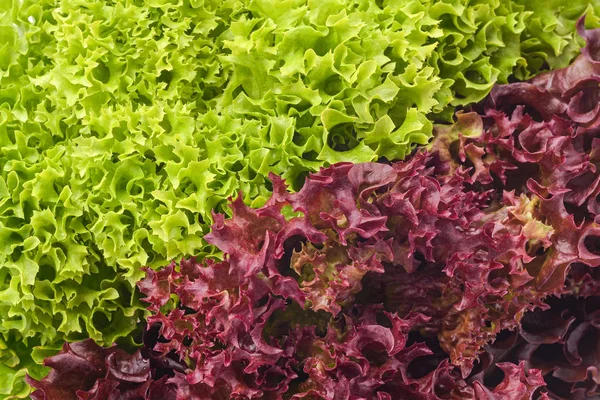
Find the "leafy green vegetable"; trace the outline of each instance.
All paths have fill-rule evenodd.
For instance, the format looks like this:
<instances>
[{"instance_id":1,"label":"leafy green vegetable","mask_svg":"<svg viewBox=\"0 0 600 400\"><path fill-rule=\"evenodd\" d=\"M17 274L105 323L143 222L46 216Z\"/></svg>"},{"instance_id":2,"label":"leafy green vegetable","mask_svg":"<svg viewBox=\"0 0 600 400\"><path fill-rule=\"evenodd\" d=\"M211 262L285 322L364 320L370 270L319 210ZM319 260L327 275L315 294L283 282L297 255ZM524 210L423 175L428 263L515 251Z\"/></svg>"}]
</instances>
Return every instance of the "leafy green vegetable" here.
<instances>
[{"instance_id":1,"label":"leafy green vegetable","mask_svg":"<svg viewBox=\"0 0 600 400\"><path fill-rule=\"evenodd\" d=\"M19 346L53 346L64 339L78 340L90 337L105 345L130 335L143 311L133 289L143 265L158 266L183 254L210 255L216 252L202 240L211 221L211 210L226 211L226 198L242 189L246 203L259 207L269 195L266 176L271 171L282 175L297 191L308 172L337 161L365 162L381 157L398 160L431 137L432 120L448 119L454 107L483 98L496 81L505 81L511 74L524 79L541 68L561 66L570 60L578 46L572 26L577 16L586 10L587 1L571 0L567 14L529 12L525 5L505 1L253 0L114 0L0 0L0 317L2 376L0 383L0 396L20 395L21 369L33 365L27 353L13 351ZM588 15L598 15L600 10L588 7ZM533 12L542 6L532 1Z\"/></svg>"}]
</instances>

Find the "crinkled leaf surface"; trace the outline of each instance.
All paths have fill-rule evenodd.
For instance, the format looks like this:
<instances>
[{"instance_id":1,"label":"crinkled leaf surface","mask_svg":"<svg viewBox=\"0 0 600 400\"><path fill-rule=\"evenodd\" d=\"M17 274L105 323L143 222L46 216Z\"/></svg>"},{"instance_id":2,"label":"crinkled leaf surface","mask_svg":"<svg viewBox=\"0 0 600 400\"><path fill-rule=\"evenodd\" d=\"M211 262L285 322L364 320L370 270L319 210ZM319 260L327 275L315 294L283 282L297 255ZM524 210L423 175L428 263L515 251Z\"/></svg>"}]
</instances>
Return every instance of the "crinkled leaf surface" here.
<instances>
[{"instance_id":1,"label":"crinkled leaf surface","mask_svg":"<svg viewBox=\"0 0 600 400\"><path fill-rule=\"evenodd\" d=\"M297 191L307 173L329 162L403 158L418 144L426 144L433 128L426 115L442 119L451 114L452 107L483 98L496 81L505 81L512 72L522 79L538 71L547 53L562 54L577 39L567 27L585 7L583 0L570 2L569 14L556 23L557 15L539 14L532 30L526 22L534 18L525 5L501 1L393 2L325 0L313 1L194 1L4 0L0 2L0 314L3 319L0 330L10 350L22 342L29 346L50 346L63 339L76 340L90 337L107 344L130 334L142 312L132 289L143 265L157 266L183 254L208 255L215 251L202 240L210 225L212 208L224 211L225 198L242 188L245 202L259 207L268 197L266 177L271 170L285 177ZM23 368L29 361L3 351L4 368ZM9 395L13 384L1 382L0 395Z\"/></svg>"},{"instance_id":2,"label":"crinkled leaf surface","mask_svg":"<svg viewBox=\"0 0 600 400\"><path fill-rule=\"evenodd\" d=\"M598 75L600 30L585 30L581 19L577 28L588 44L570 67L543 74L529 81L495 87L485 102L457 115L454 125L437 126L430 151L420 149L404 162L339 163L309 175L301 190L290 194L283 178L271 173L272 197L260 208L247 207L241 196L229 203L231 216L214 212L212 230L204 239L224 252L223 260L187 258L158 270L148 268L138 286L150 308L145 356L107 356L101 369L104 350L89 342L76 343L45 363L53 369L44 380L30 380L40 398L55 392L65 396L125 395L129 390L142 399L150 397L152 384L168 399L300 399L389 400L399 398L497 400L567 398L584 399L598 397L598 312L600 255L598 217L600 108L594 100L599 97ZM168 379L158 378L144 366L152 356L170 366ZM89 357L76 349L93 347ZM74 367L83 373L68 373ZM58 362L76 357L71 363Z\"/></svg>"}]
</instances>

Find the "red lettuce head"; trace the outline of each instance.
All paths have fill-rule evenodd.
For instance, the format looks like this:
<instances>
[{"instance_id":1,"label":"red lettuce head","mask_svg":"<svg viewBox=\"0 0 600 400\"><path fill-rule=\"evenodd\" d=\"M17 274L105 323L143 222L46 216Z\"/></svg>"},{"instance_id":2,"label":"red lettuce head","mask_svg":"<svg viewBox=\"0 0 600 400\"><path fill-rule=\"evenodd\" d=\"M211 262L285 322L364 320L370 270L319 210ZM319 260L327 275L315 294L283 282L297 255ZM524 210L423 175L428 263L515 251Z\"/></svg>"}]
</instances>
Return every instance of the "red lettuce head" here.
<instances>
[{"instance_id":1,"label":"red lettuce head","mask_svg":"<svg viewBox=\"0 0 600 400\"><path fill-rule=\"evenodd\" d=\"M515 326L524 310L535 307L541 291L527 265L535 261L543 263L549 253L543 251L555 243L554 229L539 218L540 199L532 195L507 192L501 195L477 187L467 168L451 175L443 173L446 164L438 156L419 151L409 161L392 164L338 164L309 177L301 191L290 195L280 179L273 177L274 197L262 208L250 209L238 200L232 203L233 215L230 220L217 215L213 232L206 237L210 243L227 249L223 262L185 260L158 273L151 270L139 286L154 313L147 321L160 327L160 339L153 350L189 361L189 372L176 374L170 381L181 395L253 398L334 398L395 398L400 391L414 394L415 398L436 398L438 392L469 399L501 394L503 389L469 384L464 380L483 345L501 329ZM415 359L434 353L423 341L407 345L411 332L439 339L438 346L446 353L426 376L413 377L408 370ZM507 388L516 385L527 394L539 386L535 371L529 378L523 366L507 366ZM163 307L174 293L179 300L178 307L167 312ZM282 211L285 206L293 210L295 216L285 218Z\"/></svg>"}]
</instances>

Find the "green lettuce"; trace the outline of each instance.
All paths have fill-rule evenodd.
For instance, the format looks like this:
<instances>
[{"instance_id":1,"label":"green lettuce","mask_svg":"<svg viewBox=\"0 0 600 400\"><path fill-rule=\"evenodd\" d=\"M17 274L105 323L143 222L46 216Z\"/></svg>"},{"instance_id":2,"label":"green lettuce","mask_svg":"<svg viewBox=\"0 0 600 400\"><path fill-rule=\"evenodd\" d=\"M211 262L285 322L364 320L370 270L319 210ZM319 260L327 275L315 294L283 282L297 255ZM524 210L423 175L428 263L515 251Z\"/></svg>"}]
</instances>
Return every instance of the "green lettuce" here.
<instances>
[{"instance_id":1,"label":"green lettuce","mask_svg":"<svg viewBox=\"0 0 600 400\"><path fill-rule=\"evenodd\" d=\"M522 80L545 68L565 65L580 45L572 27L576 18L587 10L589 24L598 24L599 9L579 0L570 1L567 14L539 9L543 3L516 1L259 0L0 0L0 339L0 398L26 396L22 380L26 368L34 377L42 375L36 354L52 352L61 341L91 338L102 344L131 339L143 309L133 288L145 264L155 268L183 255L219 256L203 239L212 221L211 210L227 212L226 199L241 190L247 205L262 206L269 194L268 172L276 172L299 190L308 172L338 161L368 162L379 158L400 159L431 138L432 121L448 119L454 108L483 98L494 84L514 76Z\"/></svg>"}]
</instances>

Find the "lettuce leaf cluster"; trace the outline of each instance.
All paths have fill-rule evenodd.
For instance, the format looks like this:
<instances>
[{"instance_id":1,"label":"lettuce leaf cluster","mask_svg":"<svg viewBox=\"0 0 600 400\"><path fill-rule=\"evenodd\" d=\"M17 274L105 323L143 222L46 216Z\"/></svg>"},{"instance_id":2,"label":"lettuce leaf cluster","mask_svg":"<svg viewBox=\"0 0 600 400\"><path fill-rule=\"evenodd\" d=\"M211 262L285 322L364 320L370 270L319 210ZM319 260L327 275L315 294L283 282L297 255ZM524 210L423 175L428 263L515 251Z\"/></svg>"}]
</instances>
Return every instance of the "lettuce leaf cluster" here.
<instances>
[{"instance_id":1,"label":"lettuce leaf cluster","mask_svg":"<svg viewBox=\"0 0 600 400\"><path fill-rule=\"evenodd\" d=\"M566 294L561 297L552 297L545 301L544 307L525 314L518 329L513 331L503 331L495 342L487 346L484 353L480 356L481 362L471 379L486 380L502 379L496 364L496 360L512 362L525 359L525 368L534 368L542 372L548 393L552 399L563 400L580 400L597 398L600 394L598 367L600 361L600 298L597 291L595 296L577 296Z\"/></svg>"},{"instance_id":2,"label":"lettuce leaf cluster","mask_svg":"<svg viewBox=\"0 0 600 400\"><path fill-rule=\"evenodd\" d=\"M429 150L420 149L405 161L390 163L339 163L310 175L301 190L291 194L282 178L271 174L273 194L262 208L250 208L240 196L230 204L232 216L214 213L212 231L204 238L225 253L223 260L188 258L157 271L149 268L138 286L149 306L148 331L155 339L146 342L144 364L154 357L172 363L166 378L147 372L142 398L152 399L153 384L171 399L415 399L586 399L598 396L600 265L600 85L600 29L586 31L581 19L577 28L588 44L570 67L540 75L529 81L496 86L486 101L458 114L455 125L438 125ZM67 348L47 361L54 372L40 381L29 379L40 399L63 386L57 376L69 376L69 363L60 361L71 351ZM100 376L77 384L82 393L67 391L71 398L90 398L112 373L107 356ZM131 386L108 378L116 396Z\"/></svg>"},{"instance_id":3,"label":"lettuce leaf cluster","mask_svg":"<svg viewBox=\"0 0 600 400\"><path fill-rule=\"evenodd\" d=\"M36 400L61 399L92 400L145 399L165 400L173 397L174 391L165 382L172 376L174 370L183 370L183 366L174 359L153 354L147 347L137 350L134 354L130 354L117 347L103 348L99 346L90 338L73 344L65 343L60 353L47 359L45 364L53 368L48 376L38 383L27 378L33 384L41 389L31 394L31 399Z\"/></svg>"},{"instance_id":4,"label":"lettuce leaf cluster","mask_svg":"<svg viewBox=\"0 0 600 400\"><path fill-rule=\"evenodd\" d=\"M418 370L422 359L434 353L424 341L412 339L411 332L421 332L439 343L448 321L473 320L472 309L484 320L514 323L508 308L535 290L519 262L529 258L525 246L530 235L552 240L543 229L526 230L526 223L511 214L514 204L526 200L509 197L497 212L485 214L491 196L465 187L472 182L466 170L453 176L439 173L448 168L436 158L420 151L412 160L389 165L369 163L336 165L310 176L299 193L289 194L282 180L272 175L273 195L264 207L252 210L239 199L232 203L233 218L215 213L215 225L206 239L226 253L221 262L187 259L156 272L149 268L139 287L154 314L147 320L149 327L158 326L160 338L152 349L165 356L174 355L187 363L185 371L178 371L165 383L174 390L172 398L213 399L302 399L390 399L411 395L415 398L437 398L441 396L484 399L486 395L512 395L516 389L527 399L543 382L538 371L527 374L522 365L500 365L508 371L506 381L496 388L487 388L480 382L468 384L447 357L434 371L423 374ZM393 298L413 296L434 309L416 308L407 312L392 301L386 301L371 293L379 286L375 278L379 275L396 288L394 276L416 277L414 292L393 293ZM40 382L31 381L41 396L63 384L51 375ZM447 288L434 297L428 276L434 277ZM488 304L506 297L507 310L487 310ZM69 366L60 364L55 367L57 377ZM288 218L281 211L290 207L295 214ZM54 365L61 355L49 359L48 365Z\"/></svg>"},{"instance_id":5,"label":"lettuce leaf cluster","mask_svg":"<svg viewBox=\"0 0 600 400\"><path fill-rule=\"evenodd\" d=\"M116 0L5 0L0 2L0 316L0 395L23 394L27 389L21 385L24 367L38 377L43 371L34 366L63 339L77 340L89 337L107 345L130 335L143 310L132 289L144 264L156 267L184 254L209 255L216 251L202 239L212 221L211 210L225 211L226 198L241 188L246 203L260 207L269 196L268 172L277 172L298 190L308 172L335 161L371 161L379 157L402 158L431 137L431 119L446 119L453 107L484 98L495 82L505 82L511 74L523 79L546 68L566 65L579 45L572 29L576 16L587 10L594 25L599 11L585 1L571 1L567 11L532 13L524 3L499 1L374 1L358 0L281 1Z\"/></svg>"}]
</instances>

